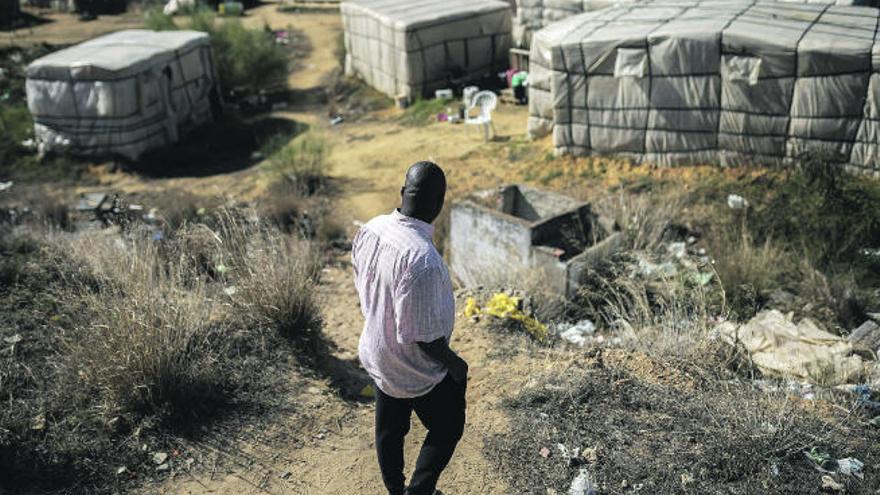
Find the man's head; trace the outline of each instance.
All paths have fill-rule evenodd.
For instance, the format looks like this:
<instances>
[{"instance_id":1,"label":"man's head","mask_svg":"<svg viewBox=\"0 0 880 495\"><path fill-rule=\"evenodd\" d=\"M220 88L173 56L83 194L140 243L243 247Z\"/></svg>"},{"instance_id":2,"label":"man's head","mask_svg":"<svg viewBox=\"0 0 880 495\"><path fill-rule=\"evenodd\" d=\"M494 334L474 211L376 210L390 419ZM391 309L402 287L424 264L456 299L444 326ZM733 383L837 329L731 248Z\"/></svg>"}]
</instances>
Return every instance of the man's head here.
<instances>
[{"instance_id":1,"label":"man's head","mask_svg":"<svg viewBox=\"0 0 880 495\"><path fill-rule=\"evenodd\" d=\"M401 205L400 210L402 214L430 223L436 219L443 207L446 189L446 181L444 172L438 165L429 161L418 161L407 170L405 183L401 190Z\"/></svg>"}]
</instances>

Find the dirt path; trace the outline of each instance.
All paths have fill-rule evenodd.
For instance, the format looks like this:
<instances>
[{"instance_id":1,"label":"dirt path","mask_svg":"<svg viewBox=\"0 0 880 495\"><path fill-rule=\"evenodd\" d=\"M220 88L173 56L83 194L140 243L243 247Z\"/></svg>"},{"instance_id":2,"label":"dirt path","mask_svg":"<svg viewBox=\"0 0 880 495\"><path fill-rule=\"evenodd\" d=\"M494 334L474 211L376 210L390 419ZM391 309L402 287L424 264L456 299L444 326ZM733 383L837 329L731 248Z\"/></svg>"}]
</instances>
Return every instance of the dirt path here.
<instances>
[{"instance_id":1,"label":"dirt path","mask_svg":"<svg viewBox=\"0 0 880 495\"><path fill-rule=\"evenodd\" d=\"M148 492L201 494L206 493L248 494L252 493L369 494L383 492L373 445L373 405L346 401L334 394L327 382L316 381L303 399L306 408L319 408L321 423L313 425L304 446L287 445L269 432L255 440L238 442L233 450L238 450L239 465L221 475L195 470L201 474L181 474L158 487L147 487ZM485 144L478 130L439 124L422 127L405 127L398 125L392 111L373 119L330 127L320 109L292 109L279 115L308 123L332 142L331 175L339 187L337 217L346 226L394 208L402 173L410 163L422 159L434 159L446 167L455 191L496 183L507 170L499 170L485 151L486 147L502 150L504 143ZM519 389L532 369L545 365L521 355L501 361L486 356L492 344L486 331L460 317L452 345L471 363L472 373L468 391L469 411L465 436L440 483L445 494L505 493L504 485L484 459L482 452L485 436L504 429L505 419L498 406L505 393ZM320 84L322 76L337 66L333 51L339 31L338 14L282 14L274 11L274 6L263 6L252 13L248 22L269 24L272 28L294 27L310 37L313 49L300 70L290 77L292 89L308 89ZM324 311L325 333L337 347L335 358L350 362L355 360L362 323L348 265L344 263L326 269L319 292ZM525 109L501 108L496 115L497 132L506 139L525 132ZM416 418L406 446L407 467L410 471L425 432ZM277 425L278 430L293 429L292 425Z\"/></svg>"},{"instance_id":2,"label":"dirt path","mask_svg":"<svg viewBox=\"0 0 880 495\"><path fill-rule=\"evenodd\" d=\"M220 475L203 472L194 475L180 474L160 487L146 487L148 493L183 494L227 493L237 495L263 493L282 494L379 494L383 492L373 448L373 405L347 402L330 392L326 383L316 382L303 399L305 408L321 407L321 422L312 426L311 436L301 448L281 443L273 443L271 431L261 436L262 440L241 443L234 448L240 451L241 465ZM468 394L468 420L464 436L451 463L441 479L440 487L446 495L506 493L505 486L483 457L484 438L505 429L506 419L499 406L503 397L521 388L534 373L558 364L521 353L502 358L491 357L492 339L487 330L459 316L452 344L472 365ZM325 332L338 347L337 357L345 360L354 359L362 321L357 308L357 299L347 265L327 268L319 291L326 321ZM425 431L416 418L406 444L407 470L411 469Z\"/></svg>"},{"instance_id":3,"label":"dirt path","mask_svg":"<svg viewBox=\"0 0 880 495\"><path fill-rule=\"evenodd\" d=\"M98 36L123 29L135 29L143 27L144 14L140 12L128 12L121 15L103 16L91 21L80 21L77 15L72 13L63 13L31 8L22 8L26 13L35 17L40 21L30 27L7 31L0 31L0 46L20 46L41 43L56 45L79 43Z\"/></svg>"}]
</instances>

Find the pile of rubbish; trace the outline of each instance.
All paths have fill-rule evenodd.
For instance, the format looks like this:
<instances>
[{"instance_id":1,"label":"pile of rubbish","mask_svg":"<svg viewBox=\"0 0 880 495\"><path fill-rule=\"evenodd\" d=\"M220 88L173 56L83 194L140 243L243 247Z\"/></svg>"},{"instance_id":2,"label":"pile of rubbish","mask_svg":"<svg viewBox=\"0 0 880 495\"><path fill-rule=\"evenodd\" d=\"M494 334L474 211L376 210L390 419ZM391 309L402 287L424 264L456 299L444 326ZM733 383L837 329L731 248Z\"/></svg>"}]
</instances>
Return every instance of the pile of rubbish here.
<instances>
[{"instance_id":1,"label":"pile of rubbish","mask_svg":"<svg viewBox=\"0 0 880 495\"><path fill-rule=\"evenodd\" d=\"M790 315L785 315L777 310L771 309L762 311L749 321L741 325L731 322L723 322L715 327L714 332L722 340L732 345L741 345L748 352L753 363L766 377L795 378L825 385L837 385L861 382L863 378L870 376L876 365L857 354L852 341L823 330L812 320L806 317L796 324ZM876 338L880 333L869 338Z\"/></svg>"}]
</instances>

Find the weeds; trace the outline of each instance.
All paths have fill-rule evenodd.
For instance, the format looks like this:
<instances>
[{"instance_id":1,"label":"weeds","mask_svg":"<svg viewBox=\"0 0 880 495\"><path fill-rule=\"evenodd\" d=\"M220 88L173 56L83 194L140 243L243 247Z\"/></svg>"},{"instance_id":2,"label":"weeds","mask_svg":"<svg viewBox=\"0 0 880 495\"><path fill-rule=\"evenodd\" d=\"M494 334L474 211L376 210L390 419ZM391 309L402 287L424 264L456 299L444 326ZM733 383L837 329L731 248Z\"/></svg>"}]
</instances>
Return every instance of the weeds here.
<instances>
[{"instance_id":1,"label":"weeds","mask_svg":"<svg viewBox=\"0 0 880 495\"><path fill-rule=\"evenodd\" d=\"M631 493L634 486L647 493L816 493L819 476L802 454L815 445L841 458L856 452L866 460L876 458L876 431L853 425L840 426L847 418L845 412L823 417L783 393L767 394L744 383L712 381L694 390L681 372L673 368L656 378L651 365L634 353L619 358L620 366L600 353L592 366L542 378L536 385L505 404L512 417L510 433L496 436L487 443L486 452L516 493L541 493L550 489L563 494L581 467L587 468L601 493ZM880 477L873 473L863 480L846 481L853 492L870 493L880 485ZM585 453L570 459L562 456L556 444ZM552 451L545 459L537 454L543 445ZM639 370L639 362L646 366L644 373Z\"/></svg>"},{"instance_id":2,"label":"weeds","mask_svg":"<svg viewBox=\"0 0 880 495\"><path fill-rule=\"evenodd\" d=\"M307 133L279 150L267 160L264 168L278 179L292 181L303 195L309 195L325 187L329 170L327 160L330 149L329 145L323 137L313 133Z\"/></svg>"},{"instance_id":3,"label":"weeds","mask_svg":"<svg viewBox=\"0 0 880 495\"><path fill-rule=\"evenodd\" d=\"M320 312L311 290L319 277L322 260L317 250L306 240L294 238L280 238L272 230L225 213L220 228L220 236L225 242L230 272L236 281L234 305L237 314L259 327L276 329L283 337L302 342L313 341L312 335L320 329Z\"/></svg>"},{"instance_id":4,"label":"weeds","mask_svg":"<svg viewBox=\"0 0 880 495\"><path fill-rule=\"evenodd\" d=\"M10 487L31 486L40 475L57 487L86 482L90 493L108 492L109 463L121 463L134 470L144 459L139 442L154 443L152 432L184 431L215 417L272 379L253 369L259 358L284 341L313 351L320 342L320 314L312 290L320 271L320 259L308 240L287 237L248 211L225 210L201 218L203 225L185 221L159 242L136 229L124 234L96 231L69 233L20 227L18 233L5 231L0 239L0 307L4 308L0 336L17 342L14 352L0 356L0 389L8 404L0 414L0 483ZM142 435L137 445L130 446L117 436L136 430ZM17 335L8 335L7 328L15 329Z\"/></svg>"},{"instance_id":5,"label":"weeds","mask_svg":"<svg viewBox=\"0 0 880 495\"><path fill-rule=\"evenodd\" d=\"M764 306L768 294L784 284L784 278L795 271L797 265L791 254L780 247L774 240L767 238L761 244L756 243L747 229L744 228L738 232L729 232L715 238L711 248L715 261L714 268L727 292L728 301L734 314L742 318L748 318L755 314Z\"/></svg>"},{"instance_id":6,"label":"weeds","mask_svg":"<svg viewBox=\"0 0 880 495\"><path fill-rule=\"evenodd\" d=\"M408 126L425 126L436 120L437 114L445 111L448 106L453 104L453 100L445 99L417 99L408 107L399 118L399 122L403 125Z\"/></svg>"},{"instance_id":7,"label":"weeds","mask_svg":"<svg viewBox=\"0 0 880 495\"><path fill-rule=\"evenodd\" d=\"M202 8L194 11L190 14L187 24L188 29L205 32L210 35L220 83L226 92L241 90L252 91L281 83L288 75L289 63L287 55L263 30L254 30L245 28L239 19L228 18L218 22L214 13L209 9ZM174 30L182 28L170 17L165 15L159 10L150 10L145 20L145 25L148 29L161 30Z\"/></svg>"},{"instance_id":8,"label":"weeds","mask_svg":"<svg viewBox=\"0 0 880 495\"><path fill-rule=\"evenodd\" d=\"M651 195L629 194L621 192L601 199L596 205L597 211L602 214L614 219L621 228L627 238L626 247L635 250L654 250L663 242L664 236L674 224L680 220L684 206L684 198L679 195L667 195L662 197Z\"/></svg>"}]
</instances>

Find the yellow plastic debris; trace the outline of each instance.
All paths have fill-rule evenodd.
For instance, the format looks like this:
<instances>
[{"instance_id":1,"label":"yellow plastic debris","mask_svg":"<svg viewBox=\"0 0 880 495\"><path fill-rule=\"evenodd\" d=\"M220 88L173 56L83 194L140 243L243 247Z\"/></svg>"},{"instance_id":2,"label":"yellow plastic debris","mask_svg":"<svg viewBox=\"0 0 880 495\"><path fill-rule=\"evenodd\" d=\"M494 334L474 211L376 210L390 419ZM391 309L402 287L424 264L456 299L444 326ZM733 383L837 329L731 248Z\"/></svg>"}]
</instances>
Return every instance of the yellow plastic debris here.
<instances>
[{"instance_id":1,"label":"yellow plastic debris","mask_svg":"<svg viewBox=\"0 0 880 495\"><path fill-rule=\"evenodd\" d=\"M361 389L360 394L362 397L367 398L375 398L375 391L372 384L367 384Z\"/></svg>"},{"instance_id":2,"label":"yellow plastic debris","mask_svg":"<svg viewBox=\"0 0 880 495\"><path fill-rule=\"evenodd\" d=\"M520 302L520 298L510 296L504 293L495 293L486 306L486 314L500 318L508 318L518 311L518 306Z\"/></svg>"},{"instance_id":3,"label":"yellow plastic debris","mask_svg":"<svg viewBox=\"0 0 880 495\"><path fill-rule=\"evenodd\" d=\"M521 298L512 296L505 293L496 293L492 297L486 304L485 308L481 311L474 298L469 298L466 303L465 315L469 316L482 313L501 319L510 319L522 322L527 332L539 341L545 341L549 334L547 327L536 319L523 313L520 307Z\"/></svg>"},{"instance_id":4,"label":"yellow plastic debris","mask_svg":"<svg viewBox=\"0 0 880 495\"><path fill-rule=\"evenodd\" d=\"M476 302L475 298L469 296L466 301L464 313L465 317L469 318L480 314L480 309Z\"/></svg>"}]
</instances>

